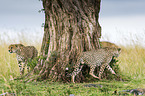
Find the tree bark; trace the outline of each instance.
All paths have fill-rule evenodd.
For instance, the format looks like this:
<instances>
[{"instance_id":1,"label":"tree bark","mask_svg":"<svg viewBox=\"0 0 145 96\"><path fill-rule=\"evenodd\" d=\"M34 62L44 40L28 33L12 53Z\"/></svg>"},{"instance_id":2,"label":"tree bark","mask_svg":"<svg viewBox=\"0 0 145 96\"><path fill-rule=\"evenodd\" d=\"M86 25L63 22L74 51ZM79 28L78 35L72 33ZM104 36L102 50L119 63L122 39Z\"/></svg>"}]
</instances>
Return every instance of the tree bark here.
<instances>
[{"instance_id":1,"label":"tree bark","mask_svg":"<svg viewBox=\"0 0 145 96\"><path fill-rule=\"evenodd\" d=\"M99 48L100 47L99 40L100 36L101 38L101 29L100 25L98 21L100 8L100 4L101 0L42 0L45 14L45 18L44 35L41 50L41 54L42 58L40 57L37 65L34 69L34 73L38 72L41 79L45 79L48 78L54 81L61 80L67 80L69 81L65 75L66 68L68 67L71 73L73 70L73 66L75 65L78 54L83 51L86 51ZM81 73L77 76L78 80L76 81L80 82L84 77Z\"/></svg>"}]
</instances>

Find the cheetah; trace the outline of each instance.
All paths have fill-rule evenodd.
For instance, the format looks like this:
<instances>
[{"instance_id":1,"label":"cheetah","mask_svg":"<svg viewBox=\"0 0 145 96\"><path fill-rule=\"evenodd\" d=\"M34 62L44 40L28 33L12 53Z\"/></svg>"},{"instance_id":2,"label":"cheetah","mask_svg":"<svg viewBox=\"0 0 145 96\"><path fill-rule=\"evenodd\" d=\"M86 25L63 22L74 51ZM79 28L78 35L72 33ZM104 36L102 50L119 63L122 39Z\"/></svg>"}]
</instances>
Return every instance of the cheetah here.
<instances>
[{"instance_id":1,"label":"cheetah","mask_svg":"<svg viewBox=\"0 0 145 96\"><path fill-rule=\"evenodd\" d=\"M31 60L35 58L33 57L37 57L38 53L37 49L33 46L25 46L21 44L12 44L8 47L8 51L11 53L16 53L16 55L19 67L20 71L20 75L23 75L24 73L25 66L27 65L28 61L29 58ZM28 71L29 71L29 67L27 66Z\"/></svg>"},{"instance_id":2,"label":"cheetah","mask_svg":"<svg viewBox=\"0 0 145 96\"><path fill-rule=\"evenodd\" d=\"M115 48L120 48L120 47L113 43L106 41L101 41L100 44L101 48L109 47L110 48L114 47ZM115 57L114 58L113 56L112 61L116 60L115 61L118 59Z\"/></svg>"},{"instance_id":3,"label":"cheetah","mask_svg":"<svg viewBox=\"0 0 145 96\"><path fill-rule=\"evenodd\" d=\"M106 67L110 72L111 70L111 73L116 75L116 74L113 70L109 65L110 61L111 63L112 57L118 57L121 51L121 48L111 48L105 47L107 48L102 48L95 50L94 50L83 52L80 54L77 60L75 68L71 75L71 80L74 84L75 77L81 70L84 65L85 64L89 66L90 67L90 71L89 74L95 78L98 78L100 80L101 80L101 76L105 68ZM97 77L95 74L94 76L94 71L97 66L101 66L99 73L99 77Z\"/></svg>"},{"instance_id":4,"label":"cheetah","mask_svg":"<svg viewBox=\"0 0 145 96\"><path fill-rule=\"evenodd\" d=\"M101 48L110 47L108 48L116 47L114 48L118 48L120 47L115 44L107 41L101 41L100 44Z\"/></svg>"}]
</instances>

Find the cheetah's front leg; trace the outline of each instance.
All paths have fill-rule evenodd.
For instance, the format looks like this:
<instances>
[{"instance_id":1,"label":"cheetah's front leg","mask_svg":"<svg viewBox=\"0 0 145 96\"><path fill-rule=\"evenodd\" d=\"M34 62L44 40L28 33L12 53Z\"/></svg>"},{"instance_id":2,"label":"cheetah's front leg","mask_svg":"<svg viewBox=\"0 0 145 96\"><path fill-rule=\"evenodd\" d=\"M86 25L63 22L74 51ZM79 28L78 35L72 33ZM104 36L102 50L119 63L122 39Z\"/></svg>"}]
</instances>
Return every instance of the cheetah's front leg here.
<instances>
[{"instance_id":1,"label":"cheetah's front leg","mask_svg":"<svg viewBox=\"0 0 145 96\"><path fill-rule=\"evenodd\" d=\"M116 74L112 68L108 65L105 67L110 71L111 71L112 74L116 75Z\"/></svg>"},{"instance_id":2,"label":"cheetah's front leg","mask_svg":"<svg viewBox=\"0 0 145 96\"><path fill-rule=\"evenodd\" d=\"M20 72L20 75L22 75L22 70L23 68L22 67L23 65L21 61L18 61L19 68Z\"/></svg>"},{"instance_id":3,"label":"cheetah's front leg","mask_svg":"<svg viewBox=\"0 0 145 96\"><path fill-rule=\"evenodd\" d=\"M22 67L20 71L20 75L24 75L25 65L26 67L26 62L23 62Z\"/></svg>"}]
</instances>

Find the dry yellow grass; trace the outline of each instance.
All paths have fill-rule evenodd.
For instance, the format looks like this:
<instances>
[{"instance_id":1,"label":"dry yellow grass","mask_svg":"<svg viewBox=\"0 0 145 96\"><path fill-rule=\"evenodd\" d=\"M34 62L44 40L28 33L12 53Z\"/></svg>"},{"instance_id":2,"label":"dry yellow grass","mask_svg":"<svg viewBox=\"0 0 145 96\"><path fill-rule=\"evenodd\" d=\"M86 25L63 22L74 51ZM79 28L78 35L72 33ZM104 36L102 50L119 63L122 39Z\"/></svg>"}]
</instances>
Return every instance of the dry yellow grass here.
<instances>
[{"instance_id":1,"label":"dry yellow grass","mask_svg":"<svg viewBox=\"0 0 145 96\"><path fill-rule=\"evenodd\" d=\"M0 76L9 77L10 75L15 76L17 76L19 74L19 70L18 65L17 63L15 54L10 54L7 49L8 47L8 45L3 45L5 46L0 45Z\"/></svg>"},{"instance_id":2,"label":"dry yellow grass","mask_svg":"<svg viewBox=\"0 0 145 96\"><path fill-rule=\"evenodd\" d=\"M120 66L119 64L122 73L125 75L131 76L133 79L145 79L145 69L144 71L145 67L145 48L138 46L129 46L125 47L122 47L122 52L120 56L119 55L119 60Z\"/></svg>"},{"instance_id":3,"label":"dry yellow grass","mask_svg":"<svg viewBox=\"0 0 145 96\"><path fill-rule=\"evenodd\" d=\"M9 53L8 50L8 46L10 45L4 44L2 45L0 45L0 79L2 77L9 78L11 76L16 77L14 76L19 76L19 69L16 57L16 54L14 53ZM37 47L36 48L39 50L40 50L40 44L35 46Z\"/></svg>"},{"instance_id":4,"label":"dry yellow grass","mask_svg":"<svg viewBox=\"0 0 145 96\"><path fill-rule=\"evenodd\" d=\"M120 47L122 48L122 52L119 57L119 66L122 73L127 76L131 76L134 79L144 79L145 77L145 48L138 46L129 46L125 47ZM1 77L10 78L10 76L16 77L14 76L19 76L19 70L16 58L16 54L11 54L8 52L8 48L9 44L6 44L4 41L2 45L0 45L0 79ZM39 52L40 50L41 42L34 43L33 46L35 46L38 50ZM25 42L26 38L23 38L24 41L20 41L25 45L30 45L29 43ZM2 42L1 39L0 41Z\"/></svg>"},{"instance_id":5,"label":"dry yellow grass","mask_svg":"<svg viewBox=\"0 0 145 96\"><path fill-rule=\"evenodd\" d=\"M1 40L1 37L0 39L0 78L5 78L3 77L8 78L10 78L10 76L16 77L14 76L19 76L19 69L16 57L16 54L15 53L11 54L8 52L8 47L10 44L8 43L12 43L14 44L19 41L13 40L11 40L8 38L6 43L6 40ZM25 45L26 46L31 45L36 47L38 51L40 50L41 42L40 40L40 42L36 41L38 42L32 41L33 42L28 42L26 37L23 37L24 34L21 34L19 37L19 39L20 37L19 42ZM4 37L8 37L7 34L4 34Z\"/></svg>"}]
</instances>

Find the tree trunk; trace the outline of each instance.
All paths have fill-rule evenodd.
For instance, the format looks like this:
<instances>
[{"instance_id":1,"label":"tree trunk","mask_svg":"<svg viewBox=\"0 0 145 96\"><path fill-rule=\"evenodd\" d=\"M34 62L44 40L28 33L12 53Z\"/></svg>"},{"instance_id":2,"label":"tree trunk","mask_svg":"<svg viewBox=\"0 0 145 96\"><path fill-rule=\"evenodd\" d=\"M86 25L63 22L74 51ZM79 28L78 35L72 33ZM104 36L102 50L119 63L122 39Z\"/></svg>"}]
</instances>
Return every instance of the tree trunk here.
<instances>
[{"instance_id":1,"label":"tree trunk","mask_svg":"<svg viewBox=\"0 0 145 96\"><path fill-rule=\"evenodd\" d=\"M86 51L99 48L100 47L99 43L99 39L101 35L101 28L99 23L98 20L100 8L100 1L102 0L42 0L45 14L45 18L44 35L41 50L41 55L39 59L38 62L37 66L35 67L33 72L38 72L41 79L45 79L48 78L54 81L61 80L68 80L65 74L66 72L66 68L68 67L70 72L74 71L73 70L73 66L75 65L78 54L83 51ZM83 77L80 72L80 74L76 77L78 78L78 82L80 82ZM41 58L42 55L43 58Z\"/></svg>"}]
</instances>

